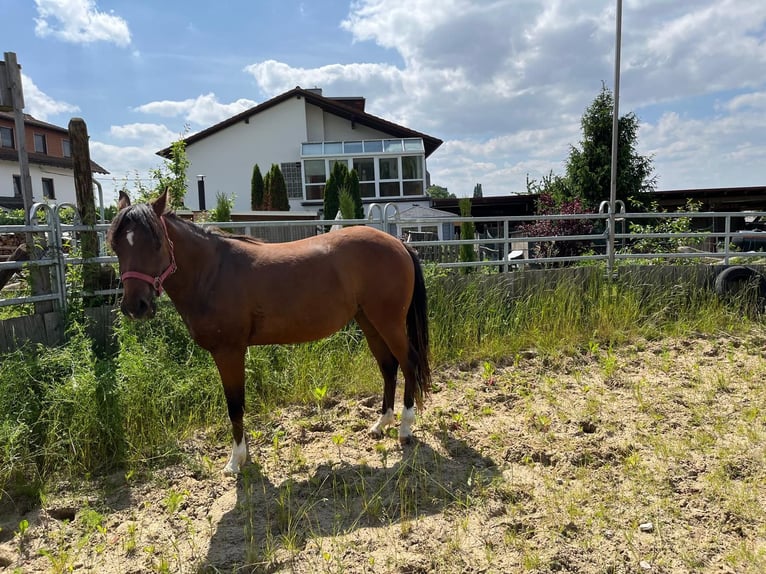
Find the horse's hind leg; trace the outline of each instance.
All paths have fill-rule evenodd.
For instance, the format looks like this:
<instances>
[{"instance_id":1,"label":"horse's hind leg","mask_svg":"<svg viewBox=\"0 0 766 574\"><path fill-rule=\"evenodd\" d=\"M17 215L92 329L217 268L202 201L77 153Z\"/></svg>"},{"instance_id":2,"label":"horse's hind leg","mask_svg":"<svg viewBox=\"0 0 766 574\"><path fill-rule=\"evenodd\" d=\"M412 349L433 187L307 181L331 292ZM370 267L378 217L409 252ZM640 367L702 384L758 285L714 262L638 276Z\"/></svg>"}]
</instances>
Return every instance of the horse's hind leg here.
<instances>
[{"instance_id":1,"label":"horse's hind leg","mask_svg":"<svg viewBox=\"0 0 766 574\"><path fill-rule=\"evenodd\" d=\"M384 380L384 387L382 407L380 416L370 430L375 437L381 437L386 427L390 426L395 423L394 406L397 370L400 365L378 332L363 313L359 311L355 318L364 334L370 349L377 362Z\"/></svg>"},{"instance_id":2,"label":"horse's hind leg","mask_svg":"<svg viewBox=\"0 0 766 574\"><path fill-rule=\"evenodd\" d=\"M249 457L247 443L244 436L243 419L245 400L245 372L244 365L245 349L228 349L226 350L218 350L212 353L220 375L227 404L228 412L232 427L233 443L232 452L223 472L228 475L234 475L238 473L242 465L246 463Z\"/></svg>"}]
</instances>

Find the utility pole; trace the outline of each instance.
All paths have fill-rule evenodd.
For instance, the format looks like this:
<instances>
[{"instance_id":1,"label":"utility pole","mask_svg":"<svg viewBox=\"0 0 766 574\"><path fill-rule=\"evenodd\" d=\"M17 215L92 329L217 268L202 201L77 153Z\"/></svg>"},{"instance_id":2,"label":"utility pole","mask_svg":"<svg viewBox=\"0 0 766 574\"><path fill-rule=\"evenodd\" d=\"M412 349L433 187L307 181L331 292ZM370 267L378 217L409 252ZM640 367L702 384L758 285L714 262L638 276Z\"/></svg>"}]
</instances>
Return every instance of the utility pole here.
<instances>
[{"instance_id":1,"label":"utility pole","mask_svg":"<svg viewBox=\"0 0 766 574\"><path fill-rule=\"evenodd\" d=\"M614 97L611 154L610 189L608 224L609 233L608 242L608 275L612 276L615 258L615 243L616 219L615 215L616 207L617 172L618 148L619 140L618 135L619 117L620 70L622 23L622 0L617 0L616 15L614 80Z\"/></svg>"},{"instance_id":2,"label":"utility pole","mask_svg":"<svg viewBox=\"0 0 766 574\"><path fill-rule=\"evenodd\" d=\"M31 210L33 203L32 185L26 146L23 91L19 64L15 52L4 52L4 61L0 62L0 111L13 111L15 130L15 143L20 171L20 182L24 213L25 225L31 226ZM50 293L50 276L48 269L34 266L30 270L31 283L33 295L37 295ZM28 231L25 236L30 261L38 258L38 256L33 233ZM46 313L53 310L52 302L43 302L35 304L36 313Z\"/></svg>"}]
</instances>

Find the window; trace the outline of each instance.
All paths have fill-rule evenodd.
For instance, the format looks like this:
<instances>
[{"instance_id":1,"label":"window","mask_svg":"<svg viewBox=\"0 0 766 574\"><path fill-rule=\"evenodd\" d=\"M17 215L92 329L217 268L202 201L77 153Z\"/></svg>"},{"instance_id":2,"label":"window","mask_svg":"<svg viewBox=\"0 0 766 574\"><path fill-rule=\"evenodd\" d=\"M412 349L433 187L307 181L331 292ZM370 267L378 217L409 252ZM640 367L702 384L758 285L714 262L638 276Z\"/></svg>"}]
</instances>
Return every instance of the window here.
<instances>
[{"instance_id":1,"label":"window","mask_svg":"<svg viewBox=\"0 0 766 574\"><path fill-rule=\"evenodd\" d=\"M288 197L290 199L302 199L303 197L301 166L301 162L292 162L288 163L282 163L280 167L286 184Z\"/></svg>"},{"instance_id":2,"label":"window","mask_svg":"<svg viewBox=\"0 0 766 574\"><path fill-rule=\"evenodd\" d=\"M13 185L14 197L19 198L22 196L21 185L21 180L20 175L13 175Z\"/></svg>"},{"instance_id":3,"label":"window","mask_svg":"<svg viewBox=\"0 0 766 574\"><path fill-rule=\"evenodd\" d=\"M375 197L375 183L374 162L374 158L353 158L353 168L357 173L360 185L360 193L361 197Z\"/></svg>"},{"instance_id":4,"label":"window","mask_svg":"<svg viewBox=\"0 0 766 574\"><path fill-rule=\"evenodd\" d=\"M361 153L363 149L362 141L348 141L344 143L344 153Z\"/></svg>"},{"instance_id":5,"label":"window","mask_svg":"<svg viewBox=\"0 0 766 574\"><path fill-rule=\"evenodd\" d=\"M47 143L45 134L39 134L35 133L34 136L34 151L38 153L47 154Z\"/></svg>"},{"instance_id":6,"label":"window","mask_svg":"<svg viewBox=\"0 0 766 574\"><path fill-rule=\"evenodd\" d=\"M380 180L387 180L398 179L398 158L394 157L395 158L379 158L379 176Z\"/></svg>"},{"instance_id":7,"label":"window","mask_svg":"<svg viewBox=\"0 0 766 574\"><path fill-rule=\"evenodd\" d=\"M62 139L62 156L67 158L72 156L71 147L71 143L69 139Z\"/></svg>"},{"instance_id":8,"label":"window","mask_svg":"<svg viewBox=\"0 0 766 574\"><path fill-rule=\"evenodd\" d=\"M424 195L423 178L423 164L421 156L402 156L402 163L403 195L407 196Z\"/></svg>"},{"instance_id":9,"label":"window","mask_svg":"<svg viewBox=\"0 0 766 574\"><path fill-rule=\"evenodd\" d=\"M344 162L358 174L361 196L366 199L425 196L425 147L421 138L390 138L382 139L343 141L307 142L301 144L302 172L301 182L303 197L307 200L317 201L323 198L325 185L333 166L338 162Z\"/></svg>"},{"instance_id":10,"label":"window","mask_svg":"<svg viewBox=\"0 0 766 574\"><path fill-rule=\"evenodd\" d=\"M402 178L406 180L417 179L423 179L422 164L421 158L418 156L404 156L402 159Z\"/></svg>"},{"instance_id":11,"label":"window","mask_svg":"<svg viewBox=\"0 0 766 574\"><path fill-rule=\"evenodd\" d=\"M323 145L320 141L320 143L302 143L302 155L322 155L323 151Z\"/></svg>"},{"instance_id":12,"label":"window","mask_svg":"<svg viewBox=\"0 0 766 574\"><path fill-rule=\"evenodd\" d=\"M0 147L10 148L14 148L14 142L13 129L8 127L0 127Z\"/></svg>"},{"instance_id":13,"label":"window","mask_svg":"<svg viewBox=\"0 0 766 574\"><path fill-rule=\"evenodd\" d=\"M304 161L304 179L306 186L306 200L316 200L323 199L324 185L326 181L325 160L308 160Z\"/></svg>"},{"instance_id":14,"label":"window","mask_svg":"<svg viewBox=\"0 0 766 574\"><path fill-rule=\"evenodd\" d=\"M364 148L365 153L381 153L383 150L383 144L382 140L368 140L363 142Z\"/></svg>"},{"instance_id":15,"label":"window","mask_svg":"<svg viewBox=\"0 0 766 574\"><path fill-rule=\"evenodd\" d=\"M51 178L42 178L43 197L47 199L55 199L54 180Z\"/></svg>"}]
</instances>

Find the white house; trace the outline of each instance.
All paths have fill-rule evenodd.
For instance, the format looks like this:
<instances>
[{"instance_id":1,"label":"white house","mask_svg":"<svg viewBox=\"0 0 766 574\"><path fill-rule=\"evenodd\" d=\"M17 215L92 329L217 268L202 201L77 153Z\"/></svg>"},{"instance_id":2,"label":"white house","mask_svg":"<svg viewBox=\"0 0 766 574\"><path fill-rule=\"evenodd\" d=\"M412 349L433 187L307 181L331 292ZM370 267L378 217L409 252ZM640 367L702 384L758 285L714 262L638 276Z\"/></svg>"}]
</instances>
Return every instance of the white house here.
<instances>
[{"instance_id":1,"label":"white house","mask_svg":"<svg viewBox=\"0 0 766 574\"><path fill-rule=\"evenodd\" d=\"M25 139L34 201L50 200L59 203L76 203L74 178L74 171L68 130L36 119L29 115L25 115ZM0 207L15 209L23 208L14 117L12 113L0 112ZM109 174L104 168L91 161L91 165L93 173Z\"/></svg>"},{"instance_id":2,"label":"white house","mask_svg":"<svg viewBox=\"0 0 766 574\"><path fill-rule=\"evenodd\" d=\"M317 212L322 209L324 185L334 163L340 161L358 172L363 203L402 203L403 207L415 204L429 205L426 189L429 185L426 158L442 144L442 140L390 122L365 112L365 98L324 98L321 89L295 88L186 138L186 154L189 161L186 206L200 210L199 189L204 188L205 208L214 208L218 192L235 198L234 211L250 210L250 184L255 164L265 176L273 163L279 165L286 181L291 211ZM164 157L170 157L169 147L157 152Z\"/></svg>"}]
</instances>

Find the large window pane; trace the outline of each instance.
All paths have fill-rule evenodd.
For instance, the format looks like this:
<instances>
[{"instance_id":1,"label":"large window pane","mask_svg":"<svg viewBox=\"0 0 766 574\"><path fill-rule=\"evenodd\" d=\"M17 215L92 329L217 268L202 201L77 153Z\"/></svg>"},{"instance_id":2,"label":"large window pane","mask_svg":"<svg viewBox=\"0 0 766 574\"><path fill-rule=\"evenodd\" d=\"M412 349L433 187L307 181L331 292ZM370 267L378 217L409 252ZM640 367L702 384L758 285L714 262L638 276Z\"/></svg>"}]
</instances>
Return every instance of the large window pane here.
<instances>
[{"instance_id":1,"label":"large window pane","mask_svg":"<svg viewBox=\"0 0 766 574\"><path fill-rule=\"evenodd\" d=\"M399 179L398 170L398 158L379 158L379 176L381 180Z\"/></svg>"},{"instance_id":2,"label":"large window pane","mask_svg":"<svg viewBox=\"0 0 766 574\"><path fill-rule=\"evenodd\" d=\"M34 134L34 152L40 153L47 154L47 145L46 138L45 134Z\"/></svg>"},{"instance_id":3,"label":"large window pane","mask_svg":"<svg viewBox=\"0 0 766 574\"><path fill-rule=\"evenodd\" d=\"M6 127L0 127L0 146L8 148L13 148L14 146L13 129Z\"/></svg>"},{"instance_id":4,"label":"large window pane","mask_svg":"<svg viewBox=\"0 0 766 574\"><path fill-rule=\"evenodd\" d=\"M422 180L417 181L407 181L403 182L403 194L406 196L424 195L423 184Z\"/></svg>"},{"instance_id":5,"label":"large window pane","mask_svg":"<svg viewBox=\"0 0 766 574\"><path fill-rule=\"evenodd\" d=\"M375 181L374 166L374 158L353 158L353 169L356 170L358 178L360 182Z\"/></svg>"},{"instance_id":6,"label":"large window pane","mask_svg":"<svg viewBox=\"0 0 766 574\"><path fill-rule=\"evenodd\" d=\"M404 147L405 151L424 151L424 148L422 139L405 139L404 142Z\"/></svg>"},{"instance_id":7,"label":"large window pane","mask_svg":"<svg viewBox=\"0 0 766 574\"><path fill-rule=\"evenodd\" d=\"M361 197L366 198L371 198L375 197L375 185L374 181L369 183L360 183L360 193Z\"/></svg>"},{"instance_id":8,"label":"large window pane","mask_svg":"<svg viewBox=\"0 0 766 574\"><path fill-rule=\"evenodd\" d=\"M362 141L348 141L344 143L344 153L360 153L363 151L362 146Z\"/></svg>"},{"instance_id":9,"label":"large window pane","mask_svg":"<svg viewBox=\"0 0 766 574\"><path fill-rule=\"evenodd\" d=\"M364 153L379 153L383 151L383 144L382 140L369 140L364 142Z\"/></svg>"},{"instance_id":10,"label":"large window pane","mask_svg":"<svg viewBox=\"0 0 766 574\"><path fill-rule=\"evenodd\" d=\"M319 185L306 185L306 200L322 200L324 192L324 184Z\"/></svg>"},{"instance_id":11,"label":"large window pane","mask_svg":"<svg viewBox=\"0 0 766 574\"><path fill-rule=\"evenodd\" d=\"M396 182L380 182L380 197L389 197L400 196L400 185L398 181Z\"/></svg>"},{"instance_id":12,"label":"large window pane","mask_svg":"<svg viewBox=\"0 0 766 574\"><path fill-rule=\"evenodd\" d=\"M384 140L384 152L399 152L403 151L402 148L402 140L398 139L394 140Z\"/></svg>"},{"instance_id":13,"label":"large window pane","mask_svg":"<svg viewBox=\"0 0 766 574\"><path fill-rule=\"evenodd\" d=\"M422 160L420 156L404 156L402 159L402 179L423 179L422 164Z\"/></svg>"},{"instance_id":14,"label":"large window pane","mask_svg":"<svg viewBox=\"0 0 766 574\"><path fill-rule=\"evenodd\" d=\"M335 154L339 154L343 153L343 146L342 142L324 142L324 154L326 155Z\"/></svg>"},{"instance_id":15,"label":"large window pane","mask_svg":"<svg viewBox=\"0 0 766 574\"><path fill-rule=\"evenodd\" d=\"M323 151L323 145L320 141L320 143L302 143L302 155L322 155Z\"/></svg>"},{"instance_id":16,"label":"large window pane","mask_svg":"<svg viewBox=\"0 0 766 574\"><path fill-rule=\"evenodd\" d=\"M326 181L325 164L325 160L304 160L305 183L309 184L314 183L323 183Z\"/></svg>"}]
</instances>

